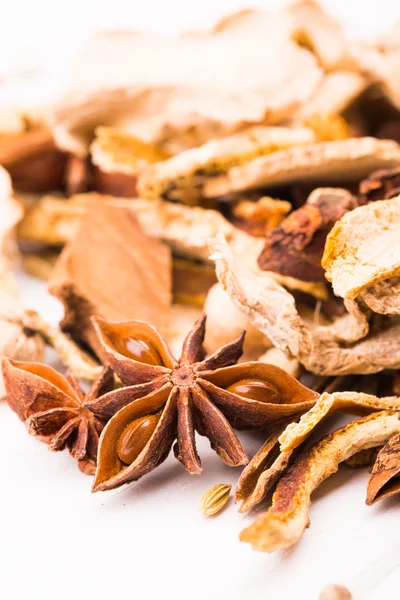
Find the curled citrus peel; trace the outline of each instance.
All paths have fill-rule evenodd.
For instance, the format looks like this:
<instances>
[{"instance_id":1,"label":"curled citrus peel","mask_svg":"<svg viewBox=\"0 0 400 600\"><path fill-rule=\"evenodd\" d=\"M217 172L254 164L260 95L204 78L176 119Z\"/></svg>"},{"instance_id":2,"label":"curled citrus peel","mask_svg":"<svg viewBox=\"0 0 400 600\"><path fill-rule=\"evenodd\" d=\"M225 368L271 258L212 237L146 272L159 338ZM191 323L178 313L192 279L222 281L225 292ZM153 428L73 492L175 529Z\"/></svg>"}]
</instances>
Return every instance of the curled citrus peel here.
<instances>
[{"instance_id":1,"label":"curled citrus peel","mask_svg":"<svg viewBox=\"0 0 400 600\"><path fill-rule=\"evenodd\" d=\"M309 522L309 509L311 502L311 494L324 480L337 471L339 464L362 450L383 445L396 433L400 433L400 422L397 412L382 411L352 422L328 435L296 459L280 480L274 494L271 508L240 534L240 540L252 544L253 549L269 552L287 548L298 542Z\"/></svg>"},{"instance_id":2,"label":"curled citrus peel","mask_svg":"<svg viewBox=\"0 0 400 600\"><path fill-rule=\"evenodd\" d=\"M375 396L363 393L353 392L337 392L332 394L324 393L310 410L303 415L297 423L290 423L283 432L279 438L280 448L281 452L288 452L293 450L301 444L311 433L320 422L334 412L348 412L361 415L372 412L384 410L400 410L400 398L395 397L379 398Z\"/></svg>"}]
</instances>

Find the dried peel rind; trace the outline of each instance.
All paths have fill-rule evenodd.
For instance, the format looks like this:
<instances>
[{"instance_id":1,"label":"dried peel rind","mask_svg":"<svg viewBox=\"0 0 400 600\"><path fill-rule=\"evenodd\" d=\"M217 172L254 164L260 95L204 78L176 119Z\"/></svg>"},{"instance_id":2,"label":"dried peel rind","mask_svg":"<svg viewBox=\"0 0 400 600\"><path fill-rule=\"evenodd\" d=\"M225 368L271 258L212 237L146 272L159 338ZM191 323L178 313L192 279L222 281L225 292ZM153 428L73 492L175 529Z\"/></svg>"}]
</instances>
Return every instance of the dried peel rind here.
<instances>
[{"instance_id":1,"label":"dried peel rind","mask_svg":"<svg viewBox=\"0 0 400 600\"><path fill-rule=\"evenodd\" d=\"M285 428L285 424L278 424L271 432L266 441L260 449L245 467L240 476L235 492L235 502L242 502L239 511L241 513L249 511L262 501L277 482L286 469L292 457L293 452L280 453L278 440L281 433Z\"/></svg>"},{"instance_id":2,"label":"dried peel rind","mask_svg":"<svg viewBox=\"0 0 400 600\"><path fill-rule=\"evenodd\" d=\"M385 315L400 315L400 276L394 276L379 282L367 288L360 293L358 299L374 312Z\"/></svg>"},{"instance_id":3,"label":"dried peel rind","mask_svg":"<svg viewBox=\"0 0 400 600\"><path fill-rule=\"evenodd\" d=\"M364 137L326 142L321 142L294 147L283 150L255 159L244 165L232 168L226 175L209 179L205 184L203 192L206 197L216 197L235 192L262 187L273 186L303 182L311 182L315 185L337 184L342 185L348 182L357 182L375 169L396 167L400 165L400 147L396 142L388 140L380 140L370 137Z\"/></svg>"},{"instance_id":4,"label":"dried peel rind","mask_svg":"<svg viewBox=\"0 0 400 600\"><path fill-rule=\"evenodd\" d=\"M98 167L104 172L119 173L135 176L146 166L150 163L155 163L167 159L170 155L155 145L147 144L138 139L112 127L98 127L95 132L95 138L91 145L90 150L92 163Z\"/></svg>"},{"instance_id":5,"label":"dried peel rind","mask_svg":"<svg viewBox=\"0 0 400 600\"><path fill-rule=\"evenodd\" d=\"M326 276L332 283L335 294L344 298L355 298L364 290L400 273L400 196L387 200L376 201L358 208L343 216L336 224L328 236L322 261L322 265L326 272Z\"/></svg>"},{"instance_id":6,"label":"dried peel rind","mask_svg":"<svg viewBox=\"0 0 400 600\"><path fill-rule=\"evenodd\" d=\"M281 452L288 452L293 450L301 444L311 433L320 422L334 412L348 412L362 415L373 411L392 410L400 410L400 398L395 397L383 398L378 398L372 395L354 392L338 392L331 394L323 393L312 408L300 418L299 422L289 424L279 438L280 448Z\"/></svg>"},{"instance_id":7,"label":"dried peel rind","mask_svg":"<svg viewBox=\"0 0 400 600\"><path fill-rule=\"evenodd\" d=\"M213 140L201 146L183 152L165 161L148 167L139 178L138 185L139 195L146 198L155 198L167 194L174 189L183 189L194 185L201 186L205 179L224 173L231 168L245 163L254 159L259 156L269 154L284 148L315 142L315 136L311 129L303 127L263 127L259 126L218 140Z\"/></svg>"},{"instance_id":8,"label":"dried peel rind","mask_svg":"<svg viewBox=\"0 0 400 600\"><path fill-rule=\"evenodd\" d=\"M368 483L366 504L370 505L380 500L399 493L400 491L400 481L398 477L400 470L400 434L395 434L389 440L383 448L379 452L372 470Z\"/></svg>"},{"instance_id":9,"label":"dried peel rind","mask_svg":"<svg viewBox=\"0 0 400 600\"><path fill-rule=\"evenodd\" d=\"M125 130L148 142L168 141L190 135L196 129L204 137L192 146L227 133L231 133L250 124L280 122L287 117L310 96L322 77L322 71L312 53L296 44L291 38L294 17L287 10L276 14L260 11L245 11L224 20L224 24L205 34L186 34L178 38L168 38L131 32L108 32L95 35L76 61L70 88L82 97L56 110L54 132L59 144L68 151L85 154L97 125L123 126ZM243 53L242 48L247 42L249 51ZM137 56L146 56L146 61L137 60ZM107 63L108 69L98 67Z\"/></svg>"},{"instance_id":10,"label":"dried peel rind","mask_svg":"<svg viewBox=\"0 0 400 600\"><path fill-rule=\"evenodd\" d=\"M234 256L223 238L219 237L210 242L212 257L216 264L217 277L233 301L249 318L252 325L269 337L272 343L291 357L297 358L311 372L322 375L341 375L353 373L375 373L387 368L400 368L400 324L395 321L389 321L360 341L360 337L365 336L368 331L367 316L354 304L348 304L352 311L340 318L331 326L319 327L312 332L296 308L293 296L264 272L249 271L247 263L243 264L239 255Z\"/></svg>"},{"instance_id":11,"label":"dried peel rind","mask_svg":"<svg viewBox=\"0 0 400 600\"><path fill-rule=\"evenodd\" d=\"M392 435L400 432L400 422L397 412L382 411L355 421L325 437L318 443L295 460L280 480L274 494L272 507L249 527L242 531L240 535L241 540L252 544L253 549L269 552L290 547L299 541L309 521L309 510L312 492L328 477L337 471L339 464L361 450L382 445L390 439Z\"/></svg>"}]
</instances>

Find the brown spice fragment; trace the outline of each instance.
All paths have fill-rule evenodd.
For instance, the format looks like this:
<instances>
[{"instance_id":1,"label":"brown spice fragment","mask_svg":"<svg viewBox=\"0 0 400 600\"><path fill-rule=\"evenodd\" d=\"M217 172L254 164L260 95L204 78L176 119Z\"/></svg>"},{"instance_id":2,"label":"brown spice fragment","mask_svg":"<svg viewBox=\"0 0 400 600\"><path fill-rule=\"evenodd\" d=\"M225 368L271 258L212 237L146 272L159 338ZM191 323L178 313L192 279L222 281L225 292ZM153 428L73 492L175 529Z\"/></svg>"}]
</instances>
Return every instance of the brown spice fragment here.
<instances>
[{"instance_id":1,"label":"brown spice fragment","mask_svg":"<svg viewBox=\"0 0 400 600\"><path fill-rule=\"evenodd\" d=\"M289 547L298 542L309 522L309 510L312 492L328 477L337 471L339 464L361 450L379 446L388 441L394 433L400 433L400 423L397 412L382 411L355 421L325 437L314 446L300 455L292 464L280 480L273 497L272 507L251 525L240 533L240 540L252 543L253 549L270 552Z\"/></svg>"},{"instance_id":2,"label":"brown spice fragment","mask_svg":"<svg viewBox=\"0 0 400 600\"><path fill-rule=\"evenodd\" d=\"M388 199L400 194L400 168L396 168L394 169L382 169L373 172L359 184L359 189L358 200L360 205L366 204L372 201Z\"/></svg>"},{"instance_id":3,"label":"brown spice fragment","mask_svg":"<svg viewBox=\"0 0 400 600\"><path fill-rule=\"evenodd\" d=\"M111 369L105 367L86 395L85 395L72 375L63 376L47 365L31 362L29 363L4 359L2 365L8 404L25 424L32 435L37 435L48 444L50 450L57 451L68 448L71 456L77 460L80 470L87 474L94 474L95 470L99 438L106 420L97 417L83 406L85 401L92 401L113 388L114 380Z\"/></svg>"},{"instance_id":4,"label":"brown spice fragment","mask_svg":"<svg viewBox=\"0 0 400 600\"><path fill-rule=\"evenodd\" d=\"M119 320L135 317L153 322L162 328L166 327L171 301L171 259L169 249L160 242L147 236L140 228L132 211L125 207L104 202L87 205L87 211L81 219L76 234L63 251L52 275L49 286L50 292L64 303L65 315L62 324L63 330L71 334L73 338L86 343L96 350L96 338L89 318L95 314Z\"/></svg>"},{"instance_id":5,"label":"brown spice fragment","mask_svg":"<svg viewBox=\"0 0 400 600\"><path fill-rule=\"evenodd\" d=\"M0 148L0 162L9 172L13 181L14 188L23 192L44 192L61 188L63 182L66 159L65 154L58 150L53 139L51 132L45 129L33 129L35 130L22 132L17 136L10 137Z\"/></svg>"},{"instance_id":6,"label":"brown spice fragment","mask_svg":"<svg viewBox=\"0 0 400 600\"><path fill-rule=\"evenodd\" d=\"M306 281L324 281L324 271L321 264L326 238L336 221L340 219L344 214L356 207L356 202L353 196L344 189L336 188L321 188L313 191L305 205L292 213L275 229L267 233L264 247L258 259L258 265L262 270L278 272L283 275Z\"/></svg>"},{"instance_id":7,"label":"brown spice fragment","mask_svg":"<svg viewBox=\"0 0 400 600\"><path fill-rule=\"evenodd\" d=\"M394 434L379 452L374 464L368 484L366 504L371 505L378 501L396 494L400 493L400 434Z\"/></svg>"},{"instance_id":8,"label":"brown spice fragment","mask_svg":"<svg viewBox=\"0 0 400 600\"><path fill-rule=\"evenodd\" d=\"M247 463L247 457L233 431L235 424L255 427L270 422L274 422L304 410L315 402L318 395L276 367L254 363L236 364L242 353L244 334L206 358L203 346L206 319L203 315L196 323L185 339L181 359L176 361L165 342L156 329L142 322L111 323L97 319L96 327L104 360L114 369L126 386L86 405L98 415L112 416L102 436L99 451L99 464L94 485L94 491L111 489L138 479L159 465L167 456L176 438L175 456L191 474L202 473L200 460L195 447L195 430L209 438L211 445L227 465L234 466ZM137 443L124 435L144 427L148 433Z\"/></svg>"},{"instance_id":9,"label":"brown spice fragment","mask_svg":"<svg viewBox=\"0 0 400 600\"><path fill-rule=\"evenodd\" d=\"M94 166L93 173L93 188L101 194L110 195L116 197L120 197L133 198L137 196L137 177L117 172L104 172Z\"/></svg>"}]
</instances>

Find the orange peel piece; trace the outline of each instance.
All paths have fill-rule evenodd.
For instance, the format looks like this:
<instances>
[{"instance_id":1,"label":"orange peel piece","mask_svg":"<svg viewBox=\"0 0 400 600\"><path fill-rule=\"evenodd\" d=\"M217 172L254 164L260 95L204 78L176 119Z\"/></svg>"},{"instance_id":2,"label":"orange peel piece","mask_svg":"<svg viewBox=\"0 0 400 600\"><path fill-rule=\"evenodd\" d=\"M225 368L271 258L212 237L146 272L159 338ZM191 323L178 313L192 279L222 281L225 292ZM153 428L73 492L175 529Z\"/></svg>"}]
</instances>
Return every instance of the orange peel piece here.
<instances>
[{"instance_id":1,"label":"orange peel piece","mask_svg":"<svg viewBox=\"0 0 400 600\"><path fill-rule=\"evenodd\" d=\"M332 394L323 393L314 406L300 418L299 422L289 424L279 438L280 448L281 452L288 452L293 450L301 444L311 433L319 423L330 415L335 412L348 412L361 415L375 411L390 410L400 410L400 398L396 397L379 398L375 396L363 393L353 392L336 392Z\"/></svg>"},{"instance_id":2,"label":"orange peel piece","mask_svg":"<svg viewBox=\"0 0 400 600\"><path fill-rule=\"evenodd\" d=\"M299 456L292 464L280 480L274 494L271 508L240 534L240 540L251 543L252 548L260 551L271 552L290 547L298 542L309 522L309 510L311 502L311 494L324 480L337 471L339 464L362 450L385 444L393 435L400 432L400 422L397 412L382 411L352 422L328 435L310 449Z\"/></svg>"},{"instance_id":3,"label":"orange peel piece","mask_svg":"<svg viewBox=\"0 0 400 600\"><path fill-rule=\"evenodd\" d=\"M242 472L235 491L235 502L241 502L239 512L243 513L249 511L263 500L267 494L277 482L287 467L294 452L283 452L279 453L278 446L279 435L285 429L285 424L278 424L271 432L266 441Z\"/></svg>"},{"instance_id":4,"label":"orange peel piece","mask_svg":"<svg viewBox=\"0 0 400 600\"><path fill-rule=\"evenodd\" d=\"M400 274L400 239L399 235L400 225L400 196L386 200L381 200L359 207L352 211L345 214L334 226L328 235L322 260L322 266L326 271L325 276L332 284L335 294L344 298L354 299L358 297L360 293L390 278ZM379 294L382 298L382 289L376 291L375 295Z\"/></svg>"}]
</instances>

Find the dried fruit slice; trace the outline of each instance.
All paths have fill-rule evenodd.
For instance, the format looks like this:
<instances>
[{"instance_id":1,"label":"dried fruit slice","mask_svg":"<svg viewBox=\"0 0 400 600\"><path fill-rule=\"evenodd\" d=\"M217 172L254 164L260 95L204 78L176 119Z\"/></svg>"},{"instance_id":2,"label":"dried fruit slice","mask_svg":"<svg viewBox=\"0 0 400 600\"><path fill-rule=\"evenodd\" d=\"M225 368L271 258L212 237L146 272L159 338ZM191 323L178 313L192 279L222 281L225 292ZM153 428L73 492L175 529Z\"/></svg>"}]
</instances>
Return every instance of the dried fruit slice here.
<instances>
[{"instance_id":1,"label":"dried fruit slice","mask_svg":"<svg viewBox=\"0 0 400 600\"><path fill-rule=\"evenodd\" d=\"M375 411L388 410L400 410L400 398L395 397L381 398L368 394L353 392L337 392L332 394L325 393L321 395L316 404L306 413L300 418L299 422L289 424L279 438L280 448L281 452L288 452L293 450L301 444L311 433L320 422L334 412L348 412L361 415Z\"/></svg>"},{"instance_id":2,"label":"dried fruit slice","mask_svg":"<svg viewBox=\"0 0 400 600\"><path fill-rule=\"evenodd\" d=\"M368 483L366 504L370 505L380 500L399 493L400 491L400 481L399 477L400 471L400 434L395 434L380 451L377 457Z\"/></svg>"},{"instance_id":3,"label":"dried fruit slice","mask_svg":"<svg viewBox=\"0 0 400 600\"><path fill-rule=\"evenodd\" d=\"M207 177L212 177L226 172L232 167L246 163L259 156L266 155L281 149L315 141L315 136L311 129L300 127L287 128L283 127L263 127L259 126L237 134L217 140L213 140L199 147L188 150L177 155L167 160L148 167L139 178L138 187L139 194L146 198L156 198L163 195L168 195L172 190L201 185Z\"/></svg>"},{"instance_id":4,"label":"dried fruit slice","mask_svg":"<svg viewBox=\"0 0 400 600\"><path fill-rule=\"evenodd\" d=\"M400 239L398 234L400 229L400 196L388 200L377 201L358 208L343 216L336 224L328 236L322 260L322 265L326 272L327 279L332 282L335 294L344 298L355 299L360 295L369 307L384 314L400 314L400 302L396 298L391 286L384 285L386 281L400 274ZM385 297L389 306L386 307Z\"/></svg>"},{"instance_id":5,"label":"dried fruit slice","mask_svg":"<svg viewBox=\"0 0 400 600\"><path fill-rule=\"evenodd\" d=\"M250 323L267 336L275 346L286 353L288 357L297 358L311 372L322 375L340 375L352 373L376 373L385 368L400 368L400 325L395 319L384 322L369 333L368 317L354 301L345 300L348 314L338 318L334 324L329 326L321 326L311 330L296 308L294 297L275 281L266 272L248 269L248 264L243 262L239 254L233 255L223 237L218 237L210 243L216 265L216 270L218 279L235 304L249 317Z\"/></svg>"},{"instance_id":6,"label":"dried fruit slice","mask_svg":"<svg viewBox=\"0 0 400 600\"><path fill-rule=\"evenodd\" d=\"M400 148L397 143L389 140L380 140L368 137L322 142L291 147L253 160L243 165L230 169L226 175L221 176L210 179L205 184L203 192L206 197L216 197L235 192L263 187L282 185L303 182L312 182L313 186L336 184L343 185L347 182L357 182L375 169L396 167L400 165Z\"/></svg>"},{"instance_id":7,"label":"dried fruit slice","mask_svg":"<svg viewBox=\"0 0 400 600\"><path fill-rule=\"evenodd\" d=\"M280 423L271 432L266 441L242 472L235 491L235 502L242 502L238 512L243 513L249 511L263 500L267 494L277 482L288 466L294 452L279 452L279 445L278 440L281 433L285 428L285 424Z\"/></svg>"},{"instance_id":8,"label":"dried fruit slice","mask_svg":"<svg viewBox=\"0 0 400 600\"><path fill-rule=\"evenodd\" d=\"M241 540L252 544L253 549L269 552L290 547L300 539L309 521L309 510L312 492L328 477L337 471L339 464L361 450L382 445L400 430L400 422L397 412L382 411L352 422L346 426L337 430L325 437L309 450L303 453L292 464L280 480L274 494L272 507L249 527L242 531L240 535Z\"/></svg>"}]
</instances>

